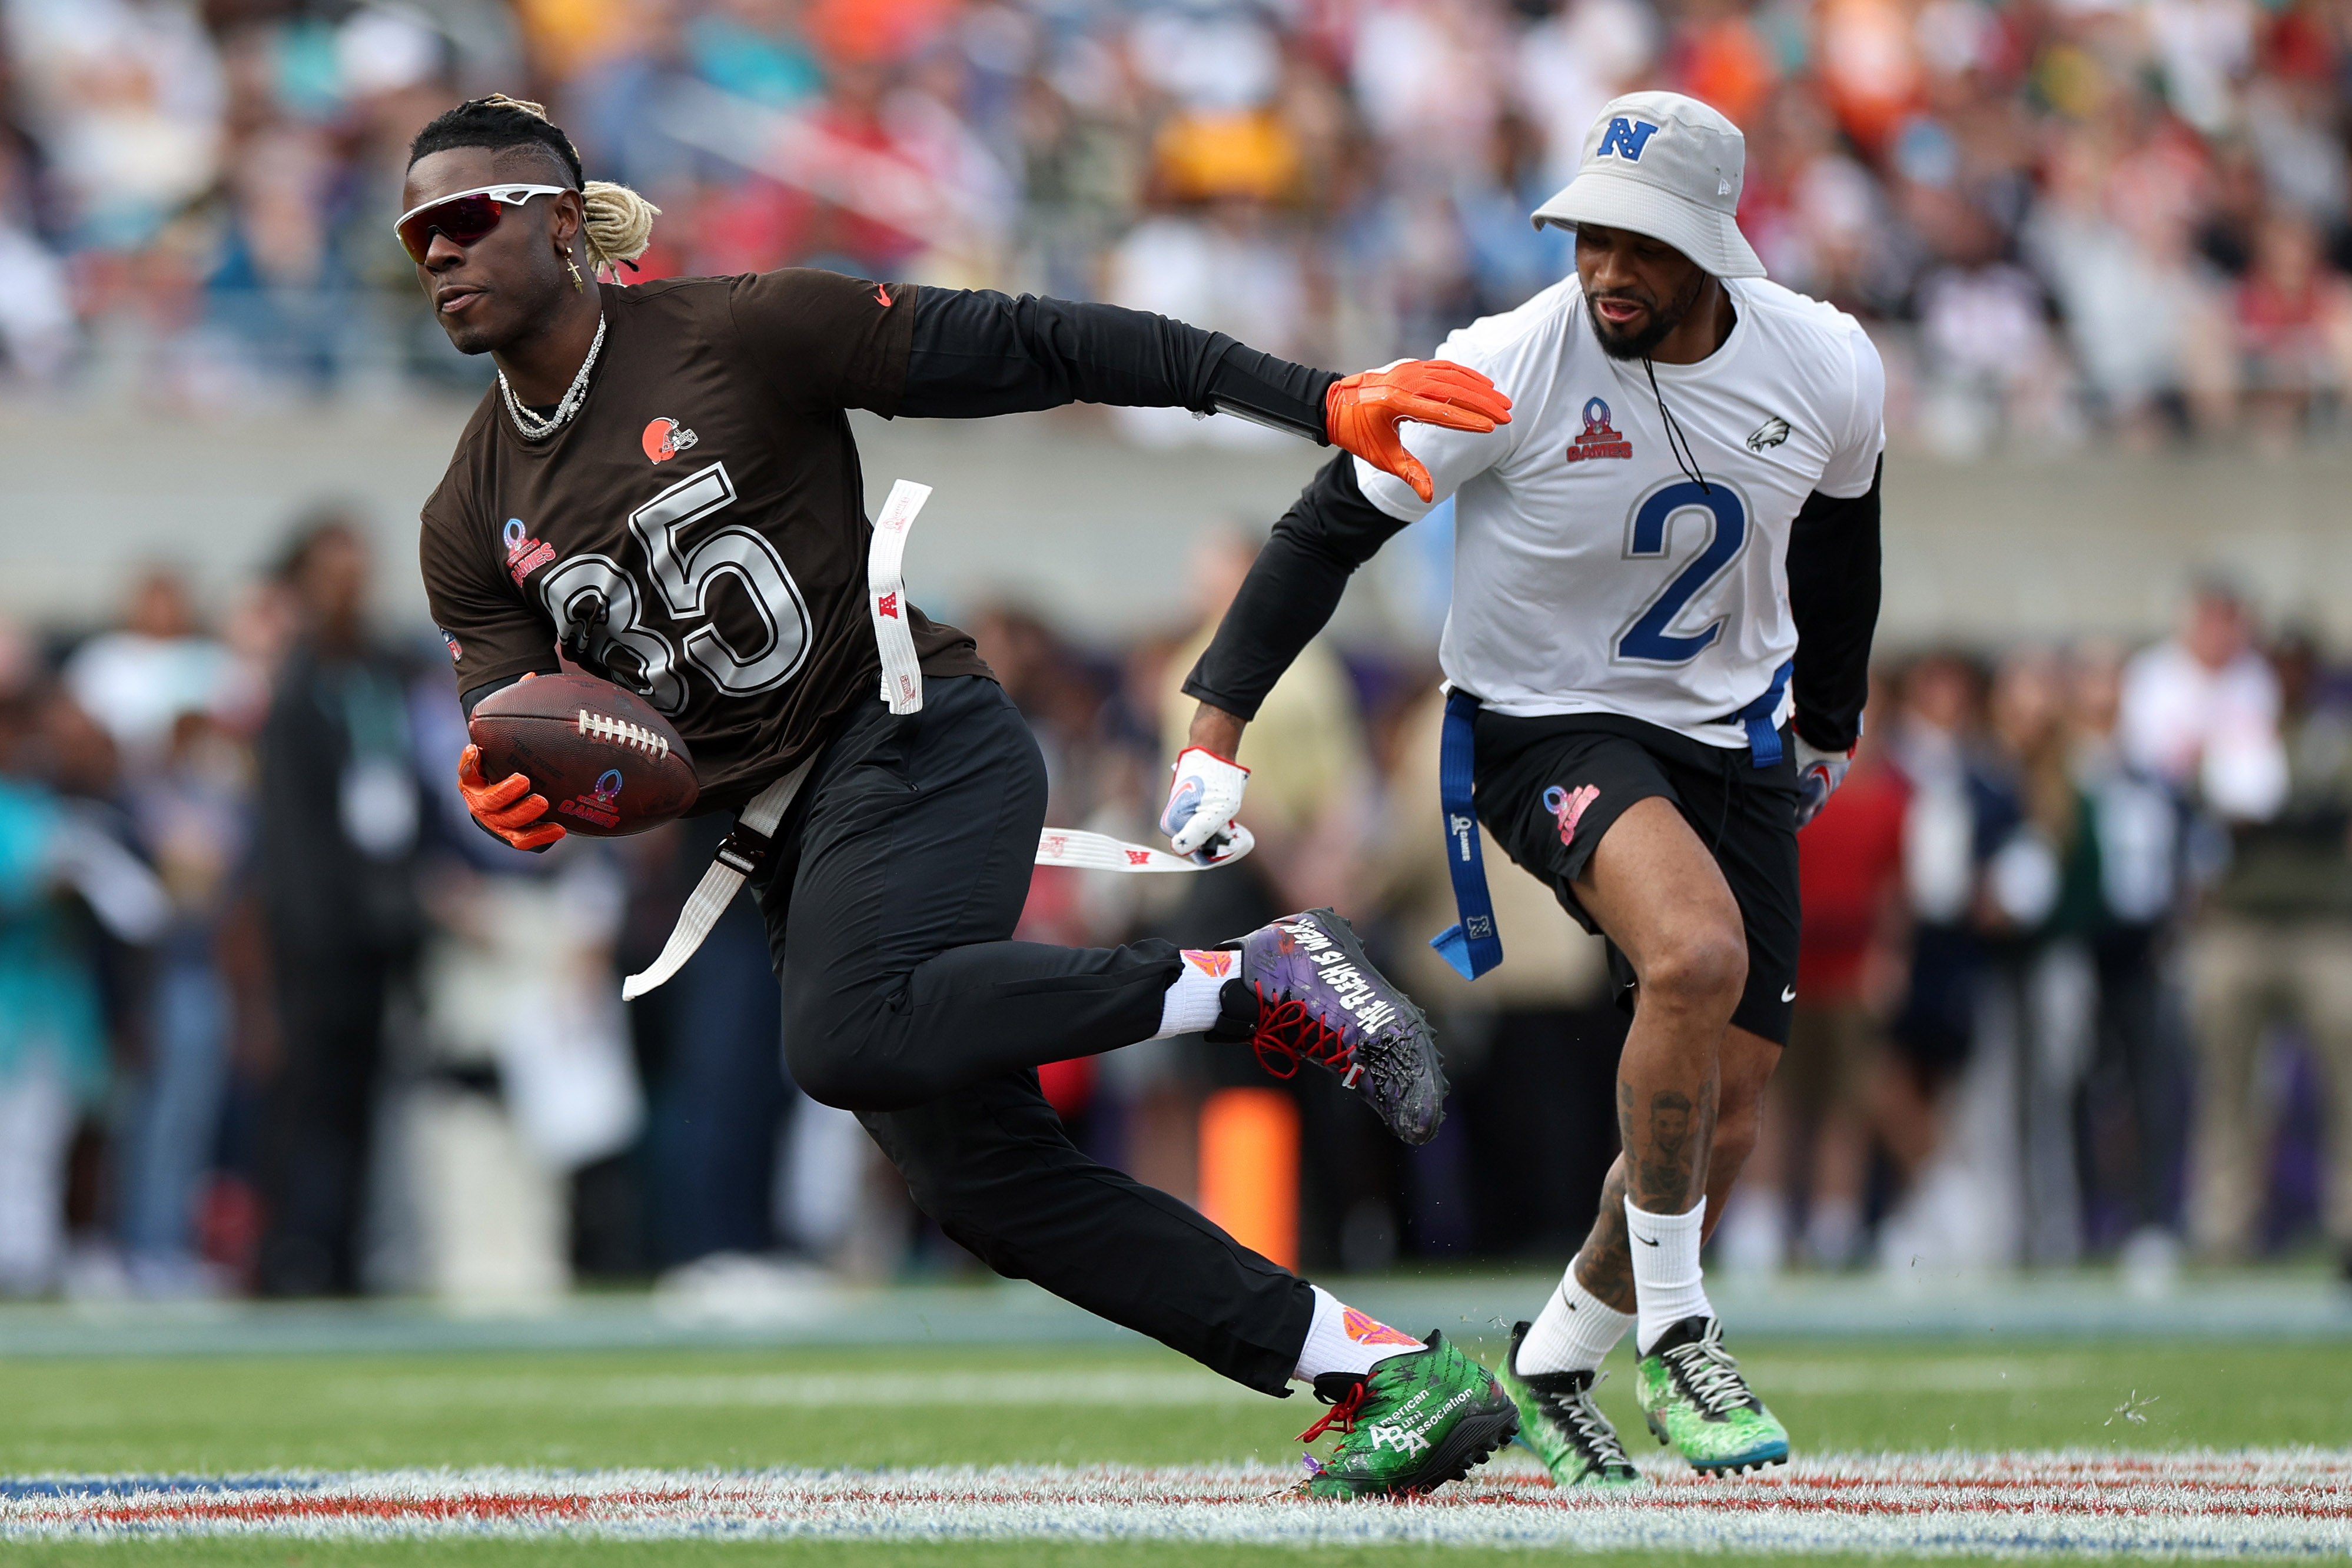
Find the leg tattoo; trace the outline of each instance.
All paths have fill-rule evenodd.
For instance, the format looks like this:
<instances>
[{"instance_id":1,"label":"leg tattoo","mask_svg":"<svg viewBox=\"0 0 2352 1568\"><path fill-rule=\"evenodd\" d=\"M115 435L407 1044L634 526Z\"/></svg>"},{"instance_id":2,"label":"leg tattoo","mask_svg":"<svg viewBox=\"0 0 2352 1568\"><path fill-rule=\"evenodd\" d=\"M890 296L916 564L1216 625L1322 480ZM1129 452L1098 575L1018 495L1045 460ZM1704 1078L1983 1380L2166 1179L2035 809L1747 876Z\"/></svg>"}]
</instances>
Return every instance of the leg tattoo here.
<instances>
[{"instance_id":1,"label":"leg tattoo","mask_svg":"<svg viewBox=\"0 0 2352 1568\"><path fill-rule=\"evenodd\" d=\"M1593 1296L1618 1311L1632 1313L1637 1309L1624 1205L1626 1194L1625 1158L1622 1153L1612 1166L1602 1187L1598 1215L1574 1266L1577 1279Z\"/></svg>"},{"instance_id":2,"label":"leg tattoo","mask_svg":"<svg viewBox=\"0 0 2352 1568\"><path fill-rule=\"evenodd\" d=\"M1717 1095L1716 1076L1709 1075L1696 1098L1675 1089L1658 1089L1649 1097L1646 1127L1635 1127L1631 1093L1621 1090L1621 1133L1626 1150L1633 1155L1637 1178L1632 1184L1636 1205L1647 1212L1667 1214L1686 1213L1704 1188L1706 1156L1714 1138Z\"/></svg>"},{"instance_id":3,"label":"leg tattoo","mask_svg":"<svg viewBox=\"0 0 2352 1568\"><path fill-rule=\"evenodd\" d=\"M1619 1082L1620 1132L1626 1149L1612 1166L1601 1193L1600 1211L1574 1267L1580 1282L1597 1298L1622 1312L1637 1310L1624 1204L1630 1191L1637 1206L1653 1213L1685 1213L1704 1187L1707 1154L1716 1131L1718 1082L1711 1073L1696 1097L1665 1089L1648 1096L1647 1116L1637 1124L1638 1096L1629 1084Z\"/></svg>"}]
</instances>

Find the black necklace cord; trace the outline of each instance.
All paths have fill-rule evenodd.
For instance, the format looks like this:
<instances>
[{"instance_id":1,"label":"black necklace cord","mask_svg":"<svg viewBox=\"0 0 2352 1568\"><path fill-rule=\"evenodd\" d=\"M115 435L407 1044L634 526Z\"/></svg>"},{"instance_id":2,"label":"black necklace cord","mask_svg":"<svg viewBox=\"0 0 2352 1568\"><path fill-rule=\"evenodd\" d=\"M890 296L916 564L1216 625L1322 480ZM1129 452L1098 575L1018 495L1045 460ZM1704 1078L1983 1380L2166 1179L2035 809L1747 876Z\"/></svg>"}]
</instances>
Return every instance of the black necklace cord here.
<instances>
[{"instance_id":1,"label":"black necklace cord","mask_svg":"<svg viewBox=\"0 0 2352 1568\"><path fill-rule=\"evenodd\" d=\"M1664 399L1655 377L1653 362L1644 354L1643 361L1654 398L1662 416L1669 442L1670 450L1675 458L1682 472L1700 486L1703 493L1711 495L1711 490L1697 466L1694 450Z\"/></svg>"}]
</instances>

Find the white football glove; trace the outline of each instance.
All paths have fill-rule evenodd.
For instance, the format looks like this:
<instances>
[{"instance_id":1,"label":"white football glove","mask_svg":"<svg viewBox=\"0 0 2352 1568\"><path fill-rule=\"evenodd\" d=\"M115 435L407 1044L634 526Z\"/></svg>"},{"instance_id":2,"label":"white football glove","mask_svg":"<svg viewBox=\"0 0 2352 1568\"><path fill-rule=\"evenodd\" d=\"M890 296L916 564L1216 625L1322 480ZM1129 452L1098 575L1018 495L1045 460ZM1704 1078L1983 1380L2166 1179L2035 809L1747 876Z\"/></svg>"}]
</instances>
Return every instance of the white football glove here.
<instances>
[{"instance_id":1,"label":"white football glove","mask_svg":"<svg viewBox=\"0 0 2352 1568\"><path fill-rule=\"evenodd\" d=\"M1844 779L1852 764L1855 751L1851 747L1843 752L1822 752L1792 733L1799 792L1795 825L1800 830L1808 825L1822 809Z\"/></svg>"},{"instance_id":2,"label":"white football glove","mask_svg":"<svg viewBox=\"0 0 2352 1568\"><path fill-rule=\"evenodd\" d=\"M1181 752L1174 765L1171 794L1158 825L1169 837L1174 852L1206 866L1222 859L1244 795L1249 770L1201 747L1188 747Z\"/></svg>"}]
</instances>

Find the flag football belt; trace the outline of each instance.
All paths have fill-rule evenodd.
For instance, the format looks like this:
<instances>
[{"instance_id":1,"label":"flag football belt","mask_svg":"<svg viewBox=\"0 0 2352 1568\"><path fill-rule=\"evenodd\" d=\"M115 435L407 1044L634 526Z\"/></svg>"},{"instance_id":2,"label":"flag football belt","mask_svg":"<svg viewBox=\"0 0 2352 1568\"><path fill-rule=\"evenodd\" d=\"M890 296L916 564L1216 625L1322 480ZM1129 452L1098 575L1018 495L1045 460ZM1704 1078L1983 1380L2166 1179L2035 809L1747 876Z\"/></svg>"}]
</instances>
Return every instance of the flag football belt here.
<instances>
[{"instance_id":1,"label":"flag football belt","mask_svg":"<svg viewBox=\"0 0 2352 1568\"><path fill-rule=\"evenodd\" d=\"M697 952L741 887L765 859L776 830L815 764L814 754L752 797L691 895L657 958L646 971L625 977L623 999L633 1000L668 982ZM932 489L903 479L896 482L875 525L868 562L868 606L882 665L879 696L895 716L919 712L923 706L923 678L908 623L901 567L908 532ZM1044 828L1034 858L1035 865L1128 873L1195 872L1238 860L1254 847L1254 837L1234 822L1226 852L1205 867L1185 857L1079 829Z\"/></svg>"},{"instance_id":2,"label":"flag football belt","mask_svg":"<svg viewBox=\"0 0 2352 1568\"><path fill-rule=\"evenodd\" d=\"M1448 693L1443 726L1440 762L1440 793L1447 841L1446 862L1455 898L1458 921L1428 943L1465 980L1475 980L1497 966L1504 957L1485 870L1475 800L1475 721L1481 702L1475 695L1457 689ZM1726 719L1744 727L1754 768L1777 766L1783 758L1783 743L1774 720L1792 672L1792 661L1783 661L1766 692Z\"/></svg>"}]
</instances>

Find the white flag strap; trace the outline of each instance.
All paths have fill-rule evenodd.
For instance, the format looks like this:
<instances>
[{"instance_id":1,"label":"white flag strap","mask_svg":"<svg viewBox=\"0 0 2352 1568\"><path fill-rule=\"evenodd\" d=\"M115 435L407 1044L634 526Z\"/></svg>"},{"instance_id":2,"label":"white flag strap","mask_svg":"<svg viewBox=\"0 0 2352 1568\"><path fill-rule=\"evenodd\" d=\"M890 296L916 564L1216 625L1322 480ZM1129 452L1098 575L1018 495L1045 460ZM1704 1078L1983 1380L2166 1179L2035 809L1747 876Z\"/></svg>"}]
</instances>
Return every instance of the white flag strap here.
<instances>
[{"instance_id":1,"label":"white flag strap","mask_svg":"<svg viewBox=\"0 0 2352 1568\"><path fill-rule=\"evenodd\" d=\"M1197 872L1230 863L1250 853L1255 839L1246 828L1234 822L1227 851L1207 866L1164 850L1128 843L1104 835L1082 830L1048 828L1042 831L1035 860L1036 865L1129 873Z\"/></svg>"},{"instance_id":2,"label":"white flag strap","mask_svg":"<svg viewBox=\"0 0 2352 1568\"><path fill-rule=\"evenodd\" d=\"M633 1000L666 984L694 955L748 878L766 857L773 833L814 766L814 755L783 777L765 788L748 805L685 906L659 956L647 970L625 978L622 991L624 1001Z\"/></svg>"},{"instance_id":3,"label":"white flag strap","mask_svg":"<svg viewBox=\"0 0 2352 1568\"><path fill-rule=\"evenodd\" d=\"M901 567L909 529L932 490L929 486L903 479L896 480L874 528L868 560L869 613L873 622L882 666L881 696L894 714L908 714L921 710L923 679L908 623Z\"/></svg>"}]
</instances>

